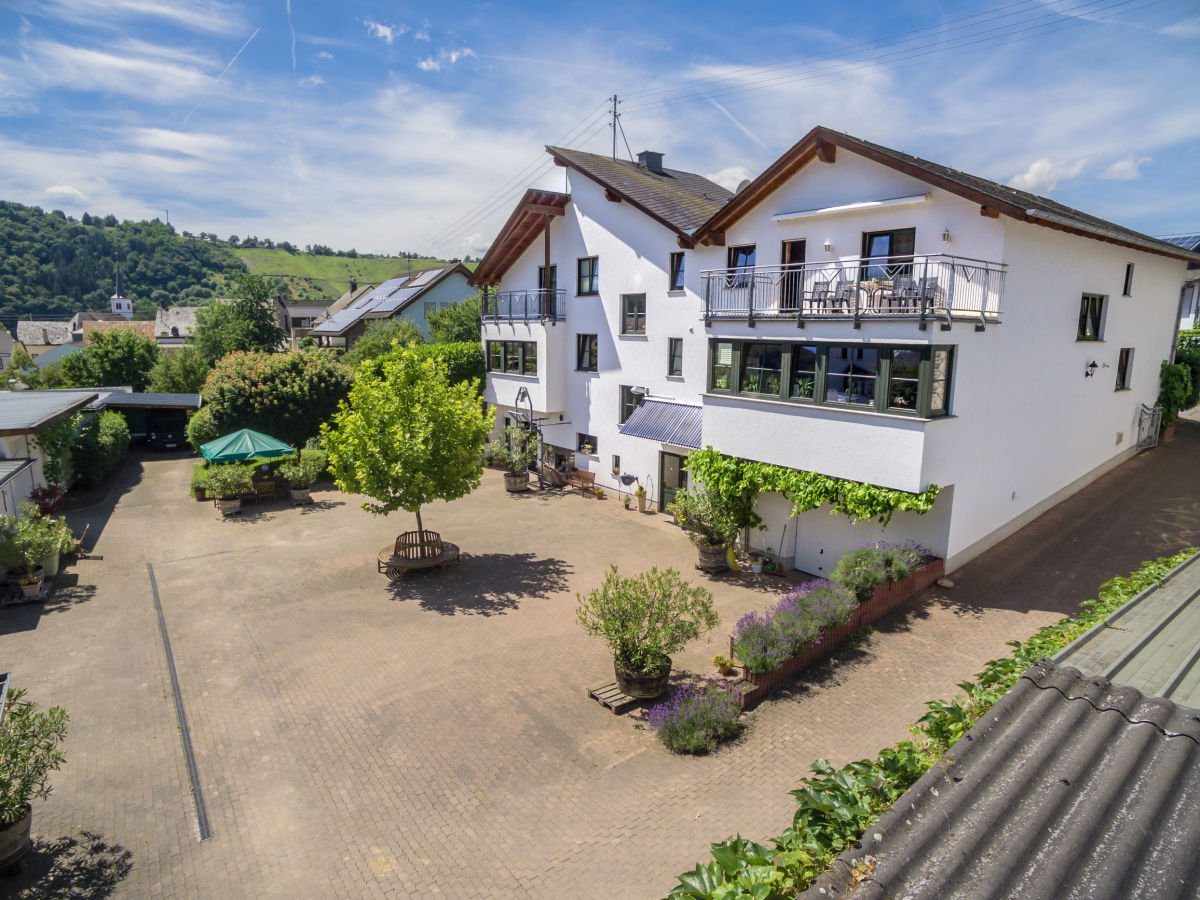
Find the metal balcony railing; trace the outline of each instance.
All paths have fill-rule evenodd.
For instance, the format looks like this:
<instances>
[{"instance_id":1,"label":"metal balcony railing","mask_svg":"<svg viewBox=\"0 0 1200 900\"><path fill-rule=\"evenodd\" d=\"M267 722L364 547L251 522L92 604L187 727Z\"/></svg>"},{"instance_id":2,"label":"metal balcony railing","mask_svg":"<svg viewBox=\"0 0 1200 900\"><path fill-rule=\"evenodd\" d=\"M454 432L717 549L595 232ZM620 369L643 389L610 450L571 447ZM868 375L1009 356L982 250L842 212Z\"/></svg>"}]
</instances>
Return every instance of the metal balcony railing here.
<instances>
[{"instance_id":1,"label":"metal balcony railing","mask_svg":"<svg viewBox=\"0 0 1200 900\"><path fill-rule=\"evenodd\" d=\"M864 319L917 319L923 328L929 319L950 323L953 318L973 318L982 326L999 320L1006 268L1004 264L939 254L926 256L865 258L788 265L709 270L701 272L705 305L705 321L743 319L752 324L756 320L787 319L802 324L807 319L852 319L857 328Z\"/></svg>"},{"instance_id":2,"label":"metal balcony railing","mask_svg":"<svg viewBox=\"0 0 1200 900\"><path fill-rule=\"evenodd\" d=\"M564 321L566 316L565 291L537 289L496 292L488 292L484 299L482 317L484 321L500 322L507 321Z\"/></svg>"}]
</instances>

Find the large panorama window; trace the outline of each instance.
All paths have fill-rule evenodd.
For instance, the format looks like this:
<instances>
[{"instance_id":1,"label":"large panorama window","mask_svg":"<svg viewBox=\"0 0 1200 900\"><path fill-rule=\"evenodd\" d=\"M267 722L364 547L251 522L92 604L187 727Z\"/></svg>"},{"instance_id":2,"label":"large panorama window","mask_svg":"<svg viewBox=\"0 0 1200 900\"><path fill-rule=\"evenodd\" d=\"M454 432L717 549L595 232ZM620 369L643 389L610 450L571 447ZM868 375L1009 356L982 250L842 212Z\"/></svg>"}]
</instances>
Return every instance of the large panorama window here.
<instances>
[{"instance_id":1,"label":"large panorama window","mask_svg":"<svg viewBox=\"0 0 1200 900\"><path fill-rule=\"evenodd\" d=\"M495 372L522 375L537 375L537 342L511 341L487 341L488 370Z\"/></svg>"},{"instance_id":2,"label":"large panorama window","mask_svg":"<svg viewBox=\"0 0 1200 900\"><path fill-rule=\"evenodd\" d=\"M710 391L835 407L854 408L892 414L934 417L948 415L954 347L904 346L877 344L800 343L749 341L711 341L709 385Z\"/></svg>"}]
</instances>

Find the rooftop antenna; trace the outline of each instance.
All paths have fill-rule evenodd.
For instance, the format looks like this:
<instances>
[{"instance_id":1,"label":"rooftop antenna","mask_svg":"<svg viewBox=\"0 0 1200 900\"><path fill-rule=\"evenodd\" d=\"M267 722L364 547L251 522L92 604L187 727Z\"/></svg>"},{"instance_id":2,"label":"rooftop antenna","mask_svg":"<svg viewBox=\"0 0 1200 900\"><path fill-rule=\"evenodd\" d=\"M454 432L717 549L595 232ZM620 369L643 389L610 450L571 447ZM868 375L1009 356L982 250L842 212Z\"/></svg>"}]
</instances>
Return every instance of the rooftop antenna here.
<instances>
[{"instance_id":1,"label":"rooftop antenna","mask_svg":"<svg viewBox=\"0 0 1200 900\"><path fill-rule=\"evenodd\" d=\"M617 134L619 117L618 106L620 102L616 93L611 97L612 107L611 115L612 119L611 127L612 131L612 159L617 160Z\"/></svg>"}]
</instances>

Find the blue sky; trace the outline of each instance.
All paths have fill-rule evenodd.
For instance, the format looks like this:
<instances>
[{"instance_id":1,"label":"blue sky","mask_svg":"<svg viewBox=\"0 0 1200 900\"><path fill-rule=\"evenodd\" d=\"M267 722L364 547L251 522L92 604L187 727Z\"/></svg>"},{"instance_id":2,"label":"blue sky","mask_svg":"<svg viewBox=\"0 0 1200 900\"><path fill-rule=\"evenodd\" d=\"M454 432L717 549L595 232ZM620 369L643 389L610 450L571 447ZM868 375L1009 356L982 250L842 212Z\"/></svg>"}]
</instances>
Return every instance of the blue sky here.
<instances>
[{"instance_id":1,"label":"blue sky","mask_svg":"<svg viewBox=\"0 0 1200 900\"><path fill-rule=\"evenodd\" d=\"M604 98L618 92L629 147L665 151L667 165L704 173L731 186L761 170L815 124L823 124L977 174L1023 187L1155 235L1200 229L1200 7L1192 0L992 0L988 2L663 2L652 4L442 2L437 5L338 0L4 0L0 19L0 198L60 209L140 218L167 215L179 229L267 237L379 252L480 253L526 186L562 187L562 176L540 149L548 142L608 153Z\"/></svg>"}]
</instances>

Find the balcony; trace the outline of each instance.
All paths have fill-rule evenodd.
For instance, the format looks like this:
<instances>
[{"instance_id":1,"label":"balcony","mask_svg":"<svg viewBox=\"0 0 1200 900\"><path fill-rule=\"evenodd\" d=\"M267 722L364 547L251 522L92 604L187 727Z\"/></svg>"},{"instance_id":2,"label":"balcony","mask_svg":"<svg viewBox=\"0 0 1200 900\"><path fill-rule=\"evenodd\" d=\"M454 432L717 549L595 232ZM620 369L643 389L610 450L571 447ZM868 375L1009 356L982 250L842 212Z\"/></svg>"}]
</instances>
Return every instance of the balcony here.
<instances>
[{"instance_id":1,"label":"balcony","mask_svg":"<svg viewBox=\"0 0 1200 900\"><path fill-rule=\"evenodd\" d=\"M702 271L706 326L714 320L740 320L752 325L759 320L793 320L802 328L806 320L852 320L857 329L863 321L909 319L918 321L923 330L929 321L940 321L946 329L956 317L975 320L977 329L999 320L1006 267L1000 263L938 254L925 256L868 258L785 265Z\"/></svg>"},{"instance_id":2,"label":"balcony","mask_svg":"<svg viewBox=\"0 0 1200 900\"><path fill-rule=\"evenodd\" d=\"M483 322L507 322L564 321L566 316L565 291L537 289L499 292L488 292L483 300L482 311Z\"/></svg>"}]
</instances>

